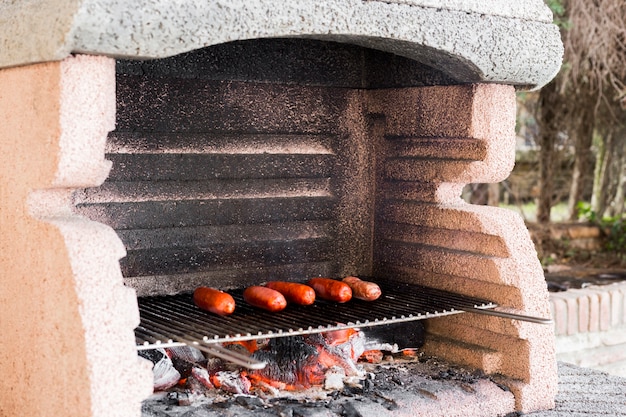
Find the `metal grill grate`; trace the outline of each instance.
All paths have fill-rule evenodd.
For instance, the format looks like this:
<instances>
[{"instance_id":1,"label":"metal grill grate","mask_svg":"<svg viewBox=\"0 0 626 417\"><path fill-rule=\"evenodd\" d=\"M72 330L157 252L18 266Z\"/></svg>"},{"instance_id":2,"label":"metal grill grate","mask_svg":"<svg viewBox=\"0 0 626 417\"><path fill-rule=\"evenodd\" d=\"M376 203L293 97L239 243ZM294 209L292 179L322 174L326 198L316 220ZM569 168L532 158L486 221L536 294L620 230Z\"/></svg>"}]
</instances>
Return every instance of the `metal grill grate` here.
<instances>
[{"instance_id":1,"label":"metal grill grate","mask_svg":"<svg viewBox=\"0 0 626 417\"><path fill-rule=\"evenodd\" d=\"M201 310L194 305L191 294L168 296L145 297L138 300L141 322L136 331L137 344L140 349L186 344L190 341L207 344L316 333L348 328L372 326L423 319L459 313L467 310L495 308L496 304L487 301L415 285L404 284L382 285L383 294L377 301L369 302L354 299L344 305L318 300L311 306L290 305L280 313L271 313L251 307L244 302L240 291L231 292L237 304L236 312L223 318Z\"/></svg>"},{"instance_id":2,"label":"metal grill grate","mask_svg":"<svg viewBox=\"0 0 626 417\"><path fill-rule=\"evenodd\" d=\"M318 300L313 305L307 306L288 305L286 309L276 314L254 308L245 303L242 297L242 290L229 292L235 299L237 307L233 315L222 317L203 311L194 305L191 294L139 298L140 324L135 331L138 349L191 345L211 355L220 357L241 366L258 369L264 367L264 363L223 348L220 343L326 332L348 328L365 327L419 320L470 311L476 313L526 321L542 324L551 324L553 320L493 310L497 305L489 301L411 284L378 282L384 294L378 300L370 302L354 299L344 305Z\"/></svg>"}]
</instances>

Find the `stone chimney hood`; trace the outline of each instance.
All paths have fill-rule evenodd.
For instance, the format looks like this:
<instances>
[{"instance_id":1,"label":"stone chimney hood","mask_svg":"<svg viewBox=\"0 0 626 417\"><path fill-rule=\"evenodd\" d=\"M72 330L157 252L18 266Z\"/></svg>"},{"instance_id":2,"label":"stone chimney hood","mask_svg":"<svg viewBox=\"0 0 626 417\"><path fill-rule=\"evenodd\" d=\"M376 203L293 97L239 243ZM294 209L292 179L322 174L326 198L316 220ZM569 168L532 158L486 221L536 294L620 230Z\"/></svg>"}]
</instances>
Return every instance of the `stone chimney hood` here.
<instances>
[{"instance_id":1,"label":"stone chimney hood","mask_svg":"<svg viewBox=\"0 0 626 417\"><path fill-rule=\"evenodd\" d=\"M550 81L560 69L562 46L558 29L552 22L552 14L542 0L509 1L437 0L302 0L277 3L272 0L213 0L205 2L156 0L77 0L43 1L0 1L0 68L63 59L73 53L101 55L130 59L164 58L207 46L238 40L262 38L295 37L344 42L385 51L416 60L447 73L460 83L488 82L509 84L524 88L538 88Z\"/></svg>"}]
</instances>

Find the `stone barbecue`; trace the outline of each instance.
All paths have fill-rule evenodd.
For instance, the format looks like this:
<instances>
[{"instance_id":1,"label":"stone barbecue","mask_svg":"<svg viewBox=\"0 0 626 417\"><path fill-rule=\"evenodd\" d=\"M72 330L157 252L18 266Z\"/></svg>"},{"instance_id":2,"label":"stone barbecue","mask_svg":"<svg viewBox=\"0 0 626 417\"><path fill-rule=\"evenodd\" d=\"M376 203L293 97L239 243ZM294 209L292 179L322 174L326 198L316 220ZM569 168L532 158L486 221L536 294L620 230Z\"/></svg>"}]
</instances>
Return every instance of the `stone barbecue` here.
<instances>
[{"instance_id":1,"label":"stone barbecue","mask_svg":"<svg viewBox=\"0 0 626 417\"><path fill-rule=\"evenodd\" d=\"M368 275L496 302L496 311L536 317L550 317L546 282L529 235L519 215L502 209L467 204L459 197L465 184L505 180L514 165L515 89L536 89L550 81L560 67L562 51L559 33L543 1L390 0L266 1L35 0L18 2L0 0L0 231L0 330L1 416L139 416L141 401L153 392L150 365L138 357L134 330L140 323L138 297L187 293L202 284L232 290L273 278L297 281L316 276ZM552 326L470 313L425 319L427 354L484 372L513 393L517 411L549 410L554 404L557 379Z\"/></svg>"}]
</instances>

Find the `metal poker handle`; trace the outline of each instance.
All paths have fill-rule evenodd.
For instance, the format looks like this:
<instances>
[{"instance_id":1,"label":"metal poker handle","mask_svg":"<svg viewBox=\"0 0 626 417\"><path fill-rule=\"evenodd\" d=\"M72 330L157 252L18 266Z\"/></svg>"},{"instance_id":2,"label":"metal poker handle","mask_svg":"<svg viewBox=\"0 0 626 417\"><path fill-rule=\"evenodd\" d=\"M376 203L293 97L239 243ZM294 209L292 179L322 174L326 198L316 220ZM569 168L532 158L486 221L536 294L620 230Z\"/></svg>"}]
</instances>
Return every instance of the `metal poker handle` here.
<instances>
[{"instance_id":1,"label":"metal poker handle","mask_svg":"<svg viewBox=\"0 0 626 417\"><path fill-rule=\"evenodd\" d=\"M212 356L218 357L234 364L250 369L256 370L266 368L267 362L259 361L251 357L225 348L215 343L204 343L194 340L186 340L186 338L176 337L176 340L193 347Z\"/></svg>"},{"instance_id":2,"label":"metal poker handle","mask_svg":"<svg viewBox=\"0 0 626 417\"><path fill-rule=\"evenodd\" d=\"M484 309L476 307L461 307L458 309L468 312L499 317L518 320L547 325L549 324L553 324L554 322L552 318L544 318L532 316L523 315L511 313L490 309Z\"/></svg>"}]
</instances>

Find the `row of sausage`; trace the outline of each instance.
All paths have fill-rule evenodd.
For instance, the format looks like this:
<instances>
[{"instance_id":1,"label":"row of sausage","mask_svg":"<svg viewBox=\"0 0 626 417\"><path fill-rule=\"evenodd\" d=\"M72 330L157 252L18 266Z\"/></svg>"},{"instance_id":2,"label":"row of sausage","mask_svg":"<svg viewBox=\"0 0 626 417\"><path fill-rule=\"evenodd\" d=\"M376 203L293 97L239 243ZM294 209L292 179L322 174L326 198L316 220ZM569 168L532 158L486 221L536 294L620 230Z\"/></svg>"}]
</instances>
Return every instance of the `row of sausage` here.
<instances>
[{"instance_id":1,"label":"row of sausage","mask_svg":"<svg viewBox=\"0 0 626 417\"><path fill-rule=\"evenodd\" d=\"M306 284L286 281L271 281L262 286L252 286L245 289L242 296L245 302L255 307L274 312L281 311L290 303L301 305L309 305L314 303L317 297L322 299L339 303L349 302L353 297L367 301L372 301L378 299L382 293L380 288L376 283L362 280L356 277L347 277L342 280L337 280L329 278L311 278ZM228 315L233 313L235 309L235 300L230 294L214 288L200 287L194 291L193 298L194 303L201 309L220 315Z\"/></svg>"}]
</instances>

